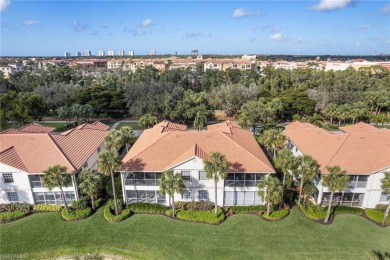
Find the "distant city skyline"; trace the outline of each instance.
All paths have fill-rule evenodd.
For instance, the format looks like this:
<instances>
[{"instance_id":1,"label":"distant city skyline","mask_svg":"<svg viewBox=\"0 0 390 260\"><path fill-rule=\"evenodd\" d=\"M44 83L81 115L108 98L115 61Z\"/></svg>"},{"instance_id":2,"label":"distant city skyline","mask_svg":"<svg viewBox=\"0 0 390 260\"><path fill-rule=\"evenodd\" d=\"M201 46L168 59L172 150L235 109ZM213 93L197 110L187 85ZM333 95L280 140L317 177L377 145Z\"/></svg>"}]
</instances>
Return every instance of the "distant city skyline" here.
<instances>
[{"instance_id":1,"label":"distant city skyline","mask_svg":"<svg viewBox=\"0 0 390 260\"><path fill-rule=\"evenodd\" d=\"M390 3L385 1L330 0L300 1L143 1L66 1L0 0L1 22L1 39L0 56L63 56L66 51L73 56L88 49L93 56L97 56L99 51L115 50L115 54L122 50L126 56L131 49L137 55L146 55L153 49L159 55L167 54L190 55L192 50L199 50L199 54L242 54L247 53L301 55L373 55L390 53Z\"/></svg>"}]
</instances>

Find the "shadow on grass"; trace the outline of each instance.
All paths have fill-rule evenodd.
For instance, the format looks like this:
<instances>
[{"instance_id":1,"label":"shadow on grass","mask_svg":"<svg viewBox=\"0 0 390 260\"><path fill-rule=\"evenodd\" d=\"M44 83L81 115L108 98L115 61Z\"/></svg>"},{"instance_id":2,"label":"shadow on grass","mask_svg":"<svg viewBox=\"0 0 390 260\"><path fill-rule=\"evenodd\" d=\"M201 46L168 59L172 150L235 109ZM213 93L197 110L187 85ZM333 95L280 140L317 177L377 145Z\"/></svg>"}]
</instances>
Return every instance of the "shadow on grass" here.
<instances>
[{"instance_id":1,"label":"shadow on grass","mask_svg":"<svg viewBox=\"0 0 390 260\"><path fill-rule=\"evenodd\" d=\"M374 255L375 259L381 260L390 259L390 252L382 252L378 250L372 250L372 254Z\"/></svg>"}]
</instances>

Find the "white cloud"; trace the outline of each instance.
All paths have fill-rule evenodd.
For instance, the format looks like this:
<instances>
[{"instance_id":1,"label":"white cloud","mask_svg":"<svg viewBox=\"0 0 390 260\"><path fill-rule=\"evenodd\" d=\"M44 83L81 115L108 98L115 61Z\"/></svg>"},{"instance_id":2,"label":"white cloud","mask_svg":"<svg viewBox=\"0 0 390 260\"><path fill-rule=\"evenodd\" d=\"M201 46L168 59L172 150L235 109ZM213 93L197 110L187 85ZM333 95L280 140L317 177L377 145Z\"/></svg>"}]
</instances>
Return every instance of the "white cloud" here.
<instances>
[{"instance_id":1,"label":"white cloud","mask_svg":"<svg viewBox=\"0 0 390 260\"><path fill-rule=\"evenodd\" d=\"M381 10L381 13L384 14L388 14L389 16L390 12L390 4L385 5Z\"/></svg>"},{"instance_id":2,"label":"white cloud","mask_svg":"<svg viewBox=\"0 0 390 260\"><path fill-rule=\"evenodd\" d=\"M233 14L233 18L239 18L251 16L260 16L260 12L249 12L244 8L238 8L234 10Z\"/></svg>"},{"instance_id":3,"label":"white cloud","mask_svg":"<svg viewBox=\"0 0 390 260\"><path fill-rule=\"evenodd\" d=\"M76 19L74 19L73 22L73 31L77 33L80 32L82 32L90 28L91 26L88 24L82 24Z\"/></svg>"},{"instance_id":4,"label":"white cloud","mask_svg":"<svg viewBox=\"0 0 390 260\"><path fill-rule=\"evenodd\" d=\"M364 30L373 28L375 26L368 24L364 25L361 25L354 28L357 30Z\"/></svg>"},{"instance_id":5,"label":"white cloud","mask_svg":"<svg viewBox=\"0 0 390 260\"><path fill-rule=\"evenodd\" d=\"M353 3L353 0L320 0L320 2L316 5L312 7L314 10L321 11L333 11L331 10L341 9L346 7Z\"/></svg>"},{"instance_id":6,"label":"white cloud","mask_svg":"<svg viewBox=\"0 0 390 260\"><path fill-rule=\"evenodd\" d=\"M269 39L271 40L280 41L284 40L285 38L285 36L283 34L279 33L274 33L276 34L272 34Z\"/></svg>"},{"instance_id":7,"label":"white cloud","mask_svg":"<svg viewBox=\"0 0 390 260\"><path fill-rule=\"evenodd\" d=\"M141 24L143 27L147 27L152 25L153 21L149 18L147 19L145 19L144 22L143 20Z\"/></svg>"},{"instance_id":8,"label":"white cloud","mask_svg":"<svg viewBox=\"0 0 390 260\"><path fill-rule=\"evenodd\" d=\"M193 32L191 33L187 33L182 37L185 39L191 39L200 38L198 37L203 36L203 33L197 32Z\"/></svg>"},{"instance_id":9,"label":"white cloud","mask_svg":"<svg viewBox=\"0 0 390 260\"><path fill-rule=\"evenodd\" d=\"M2 12L6 10L9 6L11 4L10 0L0 0L0 12Z\"/></svg>"},{"instance_id":10,"label":"white cloud","mask_svg":"<svg viewBox=\"0 0 390 260\"><path fill-rule=\"evenodd\" d=\"M33 25L41 23L40 22L36 20L25 20L24 23L26 26L30 26Z\"/></svg>"}]
</instances>

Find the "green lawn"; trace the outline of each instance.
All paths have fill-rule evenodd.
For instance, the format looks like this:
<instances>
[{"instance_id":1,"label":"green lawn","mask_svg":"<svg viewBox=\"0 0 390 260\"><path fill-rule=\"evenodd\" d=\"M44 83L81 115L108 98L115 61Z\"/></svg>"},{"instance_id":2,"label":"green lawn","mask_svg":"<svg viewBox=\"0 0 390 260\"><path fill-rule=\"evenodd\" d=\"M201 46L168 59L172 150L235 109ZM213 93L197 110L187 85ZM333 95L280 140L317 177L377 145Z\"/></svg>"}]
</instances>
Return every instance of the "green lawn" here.
<instances>
[{"instance_id":1,"label":"green lawn","mask_svg":"<svg viewBox=\"0 0 390 260\"><path fill-rule=\"evenodd\" d=\"M102 209L85 220L73 222L63 222L58 213L39 213L11 223L0 225L0 255L18 255L29 259L34 258L46 258L61 255L68 255L94 253L118 254L131 258L154 259L288 259L377 259L374 253L384 255L390 252L390 228L382 228L361 217L353 215L338 215L332 225L321 225L305 218L300 211L294 208L288 217L278 222L268 222L254 215L236 215L228 218L226 222L217 226L173 220L167 217L159 215L135 215L124 221L116 224L110 224L104 219Z\"/></svg>"},{"instance_id":2,"label":"green lawn","mask_svg":"<svg viewBox=\"0 0 390 260\"><path fill-rule=\"evenodd\" d=\"M44 126L52 127L56 128L55 131L58 132L62 132L67 130L66 123L58 123L44 122L40 122L38 123Z\"/></svg>"},{"instance_id":3,"label":"green lawn","mask_svg":"<svg viewBox=\"0 0 390 260\"><path fill-rule=\"evenodd\" d=\"M134 130L142 130L146 129L144 128L140 126L139 126L138 122L123 122L119 123L119 124L116 129L119 129L124 126L129 126Z\"/></svg>"}]
</instances>

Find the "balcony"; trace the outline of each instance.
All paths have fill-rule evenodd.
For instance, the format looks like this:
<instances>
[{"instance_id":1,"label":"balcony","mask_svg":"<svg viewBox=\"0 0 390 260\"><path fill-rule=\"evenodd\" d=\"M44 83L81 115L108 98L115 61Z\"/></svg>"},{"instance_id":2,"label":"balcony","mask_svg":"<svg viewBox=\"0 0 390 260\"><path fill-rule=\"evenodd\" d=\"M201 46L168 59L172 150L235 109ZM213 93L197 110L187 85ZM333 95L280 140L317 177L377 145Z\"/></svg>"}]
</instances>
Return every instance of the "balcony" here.
<instances>
[{"instance_id":1,"label":"balcony","mask_svg":"<svg viewBox=\"0 0 390 260\"><path fill-rule=\"evenodd\" d=\"M158 179L126 179L125 184L126 185L144 186L159 186L160 184L160 180Z\"/></svg>"},{"instance_id":2,"label":"balcony","mask_svg":"<svg viewBox=\"0 0 390 260\"><path fill-rule=\"evenodd\" d=\"M367 186L367 181L350 181L348 184L348 188L366 188Z\"/></svg>"},{"instance_id":3,"label":"balcony","mask_svg":"<svg viewBox=\"0 0 390 260\"><path fill-rule=\"evenodd\" d=\"M251 180L225 180L225 187L253 187L257 186L260 180L255 181Z\"/></svg>"}]
</instances>

